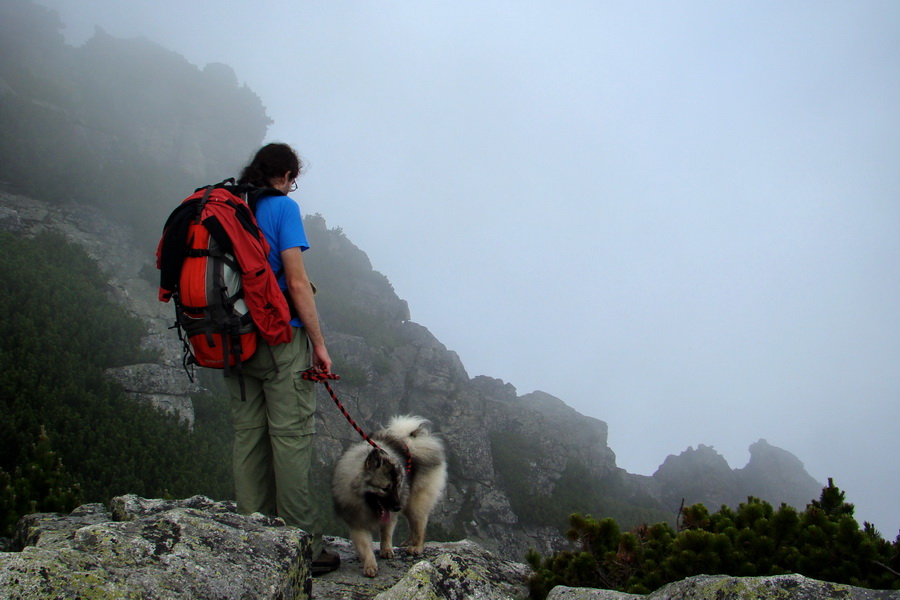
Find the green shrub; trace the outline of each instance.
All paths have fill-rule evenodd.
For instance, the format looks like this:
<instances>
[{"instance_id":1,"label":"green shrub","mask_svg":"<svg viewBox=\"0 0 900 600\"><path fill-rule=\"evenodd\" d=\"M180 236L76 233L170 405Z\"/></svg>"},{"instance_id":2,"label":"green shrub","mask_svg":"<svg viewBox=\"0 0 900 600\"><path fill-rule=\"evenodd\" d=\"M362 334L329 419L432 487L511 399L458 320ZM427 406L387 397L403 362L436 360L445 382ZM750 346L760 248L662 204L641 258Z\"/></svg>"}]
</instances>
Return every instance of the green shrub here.
<instances>
[{"instance_id":1,"label":"green shrub","mask_svg":"<svg viewBox=\"0 0 900 600\"><path fill-rule=\"evenodd\" d=\"M681 509L678 533L665 522L649 527L642 525L621 533L615 520L608 518L599 521L589 516L571 514L569 536L577 544L579 551L558 552L544 558L532 550L526 557L533 571L529 581L532 598L544 598L555 585L604 588L633 593L646 594L666 584L699 574L723 574L737 576L758 576L797 573L816 579L876 589L900 589L900 535L893 544L884 540L871 523L861 529L853 517L854 505L845 502L844 494L830 479L818 500L813 500L802 513L784 504L776 510L769 504L752 496L735 511L724 506L713 515L700 503Z\"/></svg>"},{"instance_id":2,"label":"green shrub","mask_svg":"<svg viewBox=\"0 0 900 600\"><path fill-rule=\"evenodd\" d=\"M233 496L230 471L230 418L227 403L220 397L196 397L197 415L193 432L175 416L127 398L120 387L105 376L105 368L144 361L151 358L138 346L145 326L106 296L106 279L82 249L48 233L31 240L0 233L0 353L0 472L0 519L0 527L7 535L22 511L68 509L76 501L105 502L117 494L132 493L153 497L203 494L222 499Z\"/></svg>"}]
</instances>

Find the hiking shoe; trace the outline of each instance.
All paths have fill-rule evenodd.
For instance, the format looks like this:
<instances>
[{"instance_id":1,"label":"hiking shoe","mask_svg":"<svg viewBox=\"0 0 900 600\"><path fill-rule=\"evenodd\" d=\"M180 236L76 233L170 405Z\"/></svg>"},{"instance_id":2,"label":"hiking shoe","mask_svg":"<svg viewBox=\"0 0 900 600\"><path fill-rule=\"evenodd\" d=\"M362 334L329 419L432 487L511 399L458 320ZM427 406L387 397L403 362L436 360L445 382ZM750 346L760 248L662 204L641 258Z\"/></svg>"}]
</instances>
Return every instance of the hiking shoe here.
<instances>
[{"instance_id":1,"label":"hiking shoe","mask_svg":"<svg viewBox=\"0 0 900 600\"><path fill-rule=\"evenodd\" d=\"M318 576L337 570L340 566L340 556L336 553L323 549L320 554L312 563L312 576Z\"/></svg>"}]
</instances>

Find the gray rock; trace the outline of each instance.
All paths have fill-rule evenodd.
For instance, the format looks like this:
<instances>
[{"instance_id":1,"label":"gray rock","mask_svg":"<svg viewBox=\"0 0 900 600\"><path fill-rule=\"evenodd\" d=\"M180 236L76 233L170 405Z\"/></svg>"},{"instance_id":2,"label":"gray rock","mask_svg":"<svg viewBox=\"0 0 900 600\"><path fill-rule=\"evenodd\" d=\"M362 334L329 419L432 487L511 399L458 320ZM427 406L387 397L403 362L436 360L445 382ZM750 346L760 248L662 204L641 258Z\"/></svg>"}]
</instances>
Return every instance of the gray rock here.
<instances>
[{"instance_id":1,"label":"gray rock","mask_svg":"<svg viewBox=\"0 0 900 600\"><path fill-rule=\"evenodd\" d=\"M800 575L791 574L766 577L736 578L738 577L700 575L667 585L646 596L622 593L613 591L557 586L548 594L548 600L773 600L900 600L900 591L874 590L810 579Z\"/></svg>"},{"instance_id":2,"label":"gray rock","mask_svg":"<svg viewBox=\"0 0 900 600\"><path fill-rule=\"evenodd\" d=\"M132 399L147 403L177 415L179 419L192 427L194 422L194 412L190 394L200 391L200 386L188 378L183 368L157 364L134 364L105 370L107 375L120 383Z\"/></svg>"},{"instance_id":3,"label":"gray rock","mask_svg":"<svg viewBox=\"0 0 900 600\"><path fill-rule=\"evenodd\" d=\"M466 600L473 599L492 600L527 598L528 590L525 584L526 566L494 560L490 554L474 551L479 548L471 544L463 553L455 552L443 554L432 561L420 561L391 589L376 596L376 600L424 600L429 599Z\"/></svg>"},{"instance_id":4,"label":"gray rock","mask_svg":"<svg viewBox=\"0 0 900 600\"><path fill-rule=\"evenodd\" d=\"M11 208L0 206L0 231L5 231L9 232L20 233L22 229L22 222L18 213Z\"/></svg>"},{"instance_id":5,"label":"gray rock","mask_svg":"<svg viewBox=\"0 0 900 600\"><path fill-rule=\"evenodd\" d=\"M395 559L380 560L378 577L369 578L362 575L360 563L350 543L342 538L325 537L325 546L342 556L342 564L340 570L313 579L313 594L314 598L365 600L407 600L520 599L528 598L526 579L529 570L526 565L504 560L470 541L443 543L427 542L422 556L410 556L402 549L395 549Z\"/></svg>"},{"instance_id":6,"label":"gray rock","mask_svg":"<svg viewBox=\"0 0 900 600\"><path fill-rule=\"evenodd\" d=\"M823 486L807 473L801 461L790 452L770 445L762 439L750 446L751 460L743 469L732 469L724 457L712 447L701 444L695 449L691 446L678 456L670 455L651 477L656 492L667 506L676 508L683 499L686 506L701 503L711 509L726 505L734 507L747 500L747 496L755 496L777 507L784 502L802 511L811 500L818 497Z\"/></svg>"},{"instance_id":7,"label":"gray rock","mask_svg":"<svg viewBox=\"0 0 900 600\"><path fill-rule=\"evenodd\" d=\"M16 540L22 552L0 552L0 599L40 598L137 597L149 600L191 598L310 598L360 600L526 600L528 566L504 560L471 541L426 544L423 555L413 557L398 547L392 560L379 560L379 575L374 578L364 577L351 543L343 538L325 537L325 546L342 556L342 568L313 580L309 575L310 537L300 530L285 526L281 520L260 515L238 515L233 502L215 502L201 495L181 500L146 499L131 495L114 498L108 510L103 504L86 504L69 515L32 514L20 520ZM746 578L701 575L668 585L646 596L603 590L559 586L550 592L549 600L777 600L785 599L900 600L900 592L872 590L812 580L798 575Z\"/></svg>"},{"instance_id":8,"label":"gray rock","mask_svg":"<svg viewBox=\"0 0 900 600\"><path fill-rule=\"evenodd\" d=\"M697 448L689 447L678 456L669 455L652 476L662 491L664 503L669 506L677 506L683 497L687 506L697 503L702 503L708 507L717 507L735 502L734 492L737 484L736 475L723 456L709 446L700 443ZM746 500L738 496L737 501Z\"/></svg>"},{"instance_id":9,"label":"gray rock","mask_svg":"<svg viewBox=\"0 0 900 600\"><path fill-rule=\"evenodd\" d=\"M238 598L310 598L310 536L301 530L285 526L281 520L260 515L238 515L232 502L216 502L201 496L177 501L145 500L132 495L113 499L111 514L101 505L86 505L70 515L30 515L21 521L17 538L27 544L20 552L0 553L0 599L25 598L137 597L148 599Z\"/></svg>"},{"instance_id":10,"label":"gray rock","mask_svg":"<svg viewBox=\"0 0 900 600\"><path fill-rule=\"evenodd\" d=\"M17 524L14 546L17 550L30 546L54 547L59 546L64 546L74 538L74 531L86 526L98 524L112 520L111 514L103 504L93 503L80 506L68 515L64 515L56 513L41 513L27 515L21 518Z\"/></svg>"},{"instance_id":11,"label":"gray rock","mask_svg":"<svg viewBox=\"0 0 900 600\"><path fill-rule=\"evenodd\" d=\"M611 590L587 588L575 588L563 586L555 586L547 596L547 600L645 600L649 598L648 596L624 593Z\"/></svg>"},{"instance_id":12,"label":"gray rock","mask_svg":"<svg viewBox=\"0 0 900 600\"><path fill-rule=\"evenodd\" d=\"M823 486L807 473L803 464L798 458L789 452L771 445L763 438L749 446L750 460L744 468L734 470L739 477L741 498L752 495L768 501L776 506L782 501L799 509L803 509L810 500L818 497Z\"/></svg>"}]
</instances>

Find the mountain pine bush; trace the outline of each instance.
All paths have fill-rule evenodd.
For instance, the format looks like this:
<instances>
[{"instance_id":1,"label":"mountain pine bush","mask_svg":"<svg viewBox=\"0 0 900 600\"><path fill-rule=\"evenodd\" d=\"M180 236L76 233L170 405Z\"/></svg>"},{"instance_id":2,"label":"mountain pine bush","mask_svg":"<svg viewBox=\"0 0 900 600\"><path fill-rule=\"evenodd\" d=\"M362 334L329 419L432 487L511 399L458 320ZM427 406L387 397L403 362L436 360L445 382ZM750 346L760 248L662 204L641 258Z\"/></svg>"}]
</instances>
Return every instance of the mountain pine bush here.
<instances>
[{"instance_id":1,"label":"mountain pine bush","mask_svg":"<svg viewBox=\"0 0 900 600\"><path fill-rule=\"evenodd\" d=\"M576 544L577 550L560 552L544 557L533 550L526 558L534 571L529 581L532 598L544 598L554 586L591 587L646 594L666 584L701 574L721 574L737 576L762 576L796 573L815 579L875 589L900 589L900 536L891 544L868 522L861 529L853 517L854 505L845 501L845 494L829 479L818 500L812 500L803 513L783 503L778 509L757 498L750 497L735 510L725 506L712 515L702 503L683 507L679 514L677 529L666 523L644 525L622 532L613 518L597 519L579 514L570 515L568 536Z\"/></svg>"},{"instance_id":2,"label":"mountain pine bush","mask_svg":"<svg viewBox=\"0 0 900 600\"><path fill-rule=\"evenodd\" d=\"M198 412L193 431L172 415L131 400L103 371L109 367L142 362L151 358L138 346L145 326L106 296L106 278L82 249L48 233L31 240L0 233L0 345L0 484L0 536L9 536L19 516L30 511L69 511L80 502L105 502L117 494L132 493L153 497L205 494L221 500L233 497L230 467L230 413L226 400L214 397L197 397Z\"/></svg>"}]
</instances>

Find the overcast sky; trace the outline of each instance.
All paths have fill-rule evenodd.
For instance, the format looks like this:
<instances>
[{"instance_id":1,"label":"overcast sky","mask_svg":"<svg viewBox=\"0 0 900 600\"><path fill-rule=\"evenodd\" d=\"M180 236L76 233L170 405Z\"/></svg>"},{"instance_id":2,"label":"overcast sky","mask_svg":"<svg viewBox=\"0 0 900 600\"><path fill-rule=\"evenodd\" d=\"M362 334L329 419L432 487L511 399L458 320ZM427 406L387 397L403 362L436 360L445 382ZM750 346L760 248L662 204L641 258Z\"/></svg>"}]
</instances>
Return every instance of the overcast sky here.
<instances>
[{"instance_id":1,"label":"overcast sky","mask_svg":"<svg viewBox=\"0 0 900 600\"><path fill-rule=\"evenodd\" d=\"M409 303L413 318L459 355L471 376L485 374L511 382L521 394L540 389L609 424L609 441L621 468L651 475L667 456L702 443L715 447L735 469L746 465L749 445L762 438L795 454L821 483L831 476L857 506L856 519L872 521L892 541L900 526L900 1L605 2L591 1L199 1L38 0L60 11L69 44L80 45L98 25L114 37L146 36L201 67L210 62L225 62L261 97L274 121L269 138L294 144L311 166L296 196L305 212L318 212L359 246Z\"/></svg>"}]
</instances>

